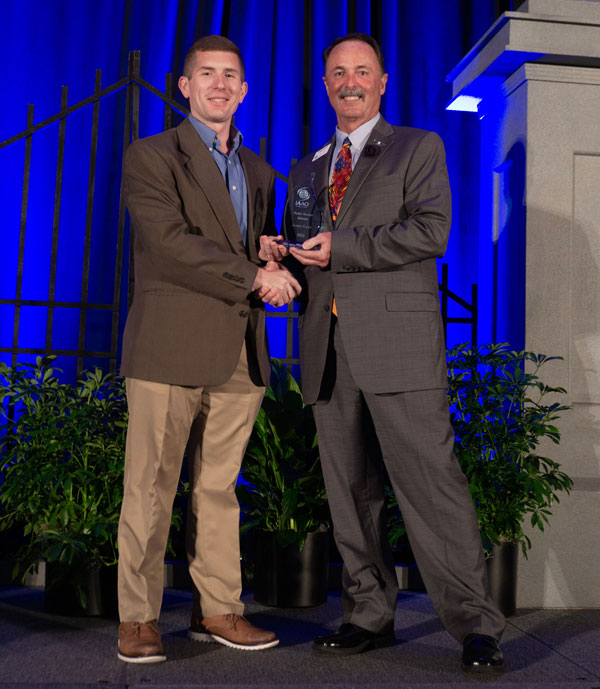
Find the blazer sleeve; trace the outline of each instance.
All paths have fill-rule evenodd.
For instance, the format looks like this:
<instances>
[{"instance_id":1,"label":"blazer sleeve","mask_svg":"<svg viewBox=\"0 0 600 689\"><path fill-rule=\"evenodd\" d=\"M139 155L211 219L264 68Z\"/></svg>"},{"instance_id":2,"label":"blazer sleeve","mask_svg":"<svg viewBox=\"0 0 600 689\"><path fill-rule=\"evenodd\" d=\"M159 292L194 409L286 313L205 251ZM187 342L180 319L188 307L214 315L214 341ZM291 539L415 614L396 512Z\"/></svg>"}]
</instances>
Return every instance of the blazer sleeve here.
<instances>
[{"instance_id":1,"label":"blazer sleeve","mask_svg":"<svg viewBox=\"0 0 600 689\"><path fill-rule=\"evenodd\" d=\"M336 272L372 271L392 269L401 265L443 256L448 242L451 220L451 197L443 143L439 136L432 132L428 132L417 142L407 166L402 190L400 177L398 195L404 198L403 203L406 217L394 222L372 226L368 224L368 217L364 224L335 230L332 234L331 269Z\"/></svg>"},{"instance_id":2,"label":"blazer sleeve","mask_svg":"<svg viewBox=\"0 0 600 689\"><path fill-rule=\"evenodd\" d=\"M218 299L230 302L243 302L252 288L258 267L244 256L236 254L225 244L221 244L205 236L202 227L194 227L184 215L183 201L178 191L174 163L167 158L165 154L143 140L130 145L125 155L123 175L125 199L131 219L136 247L156 268L161 279L173 284L196 291ZM207 218L207 222L217 223L216 218Z\"/></svg>"}]
</instances>

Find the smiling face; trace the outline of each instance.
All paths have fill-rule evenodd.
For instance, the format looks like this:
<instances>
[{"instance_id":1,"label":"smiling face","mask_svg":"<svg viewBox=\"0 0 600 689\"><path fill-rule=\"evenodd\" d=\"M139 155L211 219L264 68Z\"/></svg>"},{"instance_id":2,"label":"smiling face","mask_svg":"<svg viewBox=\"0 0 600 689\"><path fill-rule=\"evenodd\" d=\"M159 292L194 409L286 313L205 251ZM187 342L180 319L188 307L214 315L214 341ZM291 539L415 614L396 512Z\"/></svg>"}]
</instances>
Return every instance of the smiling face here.
<instances>
[{"instance_id":1,"label":"smiling face","mask_svg":"<svg viewBox=\"0 0 600 689\"><path fill-rule=\"evenodd\" d=\"M232 117L238 106L243 100L247 92L247 84L243 79L240 61L235 53L226 51L198 51L195 57L195 61L189 75L180 77L179 82L179 87L184 97L189 99L191 114L212 129L216 131L228 129Z\"/></svg>"},{"instance_id":2,"label":"smiling face","mask_svg":"<svg viewBox=\"0 0 600 689\"><path fill-rule=\"evenodd\" d=\"M340 130L349 134L378 113L382 96L385 91L388 75L382 73L377 57L372 47L363 41L355 40L348 40L337 45L328 56L323 79L330 102L336 113Z\"/></svg>"}]
</instances>

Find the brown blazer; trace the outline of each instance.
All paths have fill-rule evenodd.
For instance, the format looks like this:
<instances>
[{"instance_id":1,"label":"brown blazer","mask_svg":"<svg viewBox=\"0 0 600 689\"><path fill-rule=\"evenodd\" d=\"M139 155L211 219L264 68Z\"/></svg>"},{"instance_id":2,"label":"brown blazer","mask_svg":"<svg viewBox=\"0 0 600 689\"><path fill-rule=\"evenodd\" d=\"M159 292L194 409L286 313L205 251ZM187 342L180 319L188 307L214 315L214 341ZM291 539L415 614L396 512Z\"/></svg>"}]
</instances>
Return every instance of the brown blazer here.
<instances>
[{"instance_id":1,"label":"brown blazer","mask_svg":"<svg viewBox=\"0 0 600 689\"><path fill-rule=\"evenodd\" d=\"M330 149L318 157L313 153L300 161L290 172L288 204L293 203L296 188L311 185L323 214L323 230L332 230L331 263L327 270L314 267L305 268L306 287L302 293L306 299L298 319L303 394L307 403L315 402L319 394L328 348L332 299L335 294L339 325L352 374L358 385L367 392L386 393L441 388L447 386L444 337L440 313L436 259L444 254L450 230L451 200L443 143L437 134L420 129L390 126L382 117L376 125L357 162L344 197L334 230L328 205L327 189L335 136L330 142Z\"/></svg>"},{"instance_id":2,"label":"brown blazer","mask_svg":"<svg viewBox=\"0 0 600 689\"><path fill-rule=\"evenodd\" d=\"M121 370L122 375L155 382L193 386L217 385L226 381L235 369L245 337L250 351L254 352L263 384L269 381L269 365L266 339L264 305L249 296L259 263L257 252L258 238L263 233L274 233L274 173L271 167L248 149L241 147L240 154L248 189L248 243L244 246L232 202L219 170L203 142L188 120L184 120L178 127L132 143L126 152L123 172L125 200L130 214L135 271L134 295L124 331Z\"/></svg>"}]
</instances>

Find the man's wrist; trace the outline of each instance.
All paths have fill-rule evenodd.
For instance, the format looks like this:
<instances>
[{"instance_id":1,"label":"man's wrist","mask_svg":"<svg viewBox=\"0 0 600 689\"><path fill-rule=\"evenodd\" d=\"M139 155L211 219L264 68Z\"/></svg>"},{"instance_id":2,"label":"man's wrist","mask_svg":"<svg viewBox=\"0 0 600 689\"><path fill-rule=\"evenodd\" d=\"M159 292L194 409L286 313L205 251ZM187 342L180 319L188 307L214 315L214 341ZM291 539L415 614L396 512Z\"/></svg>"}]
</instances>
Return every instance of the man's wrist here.
<instances>
[{"instance_id":1,"label":"man's wrist","mask_svg":"<svg viewBox=\"0 0 600 689\"><path fill-rule=\"evenodd\" d=\"M260 277L259 272L264 269L259 266L256 266L256 271L252 282L252 286L249 292L249 294L250 294L260 287L260 283L259 281Z\"/></svg>"}]
</instances>

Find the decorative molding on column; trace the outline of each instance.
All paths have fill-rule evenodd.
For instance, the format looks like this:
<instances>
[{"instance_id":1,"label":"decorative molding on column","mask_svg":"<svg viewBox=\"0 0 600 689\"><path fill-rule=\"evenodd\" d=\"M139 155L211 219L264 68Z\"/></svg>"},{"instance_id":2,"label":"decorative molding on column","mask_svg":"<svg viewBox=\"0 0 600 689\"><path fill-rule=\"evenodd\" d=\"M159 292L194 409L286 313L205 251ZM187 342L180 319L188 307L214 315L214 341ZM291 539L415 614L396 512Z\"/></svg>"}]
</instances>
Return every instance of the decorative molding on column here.
<instances>
[{"instance_id":1,"label":"decorative molding on column","mask_svg":"<svg viewBox=\"0 0 600 689\"><path fill-rule=\"evenodd\" d=\"M464 95L481 100L496 94L504 81L525 64L535 63L550 66L566 65L578 68L600 68L600 0L586 0L586 16L577 16L578 0L561 0L561 6L552 0L546 6L551 12L547 14L538 14L545 5L539 0L524 4L525 11L506 12L498 19L480 40L447 76L446 81L452 84L452 102Z\"/></svg>"},{"instance_id":2,"label":"decorative molding on column","mask_svg":"<svg viewBox=\"0 0 600 689\"><path fill-rule=\"evenodd\" d=\"M526 12L533 14L555 17L568 17L581 20L594 19L600 20L600 7L596 0L555 0L526 0L519 9L520 12Z\"/></svg>"},{"instance_id":3,"label":"decorative molding on column","mask_svg":"<svg viewBox=\"0 0 600 689\"><path fill-rule=\"evenodd\" d=\"M525 63L512 74L506 80L501 87L501 91L504 96L507 96L514 91L526 81L539 81L561 83L572 83L577 84L600 85L600 68L584 67L577 67L561 65L553 65L538 63Z\"/></svg>"}]
</instances>

